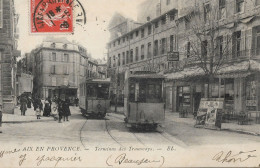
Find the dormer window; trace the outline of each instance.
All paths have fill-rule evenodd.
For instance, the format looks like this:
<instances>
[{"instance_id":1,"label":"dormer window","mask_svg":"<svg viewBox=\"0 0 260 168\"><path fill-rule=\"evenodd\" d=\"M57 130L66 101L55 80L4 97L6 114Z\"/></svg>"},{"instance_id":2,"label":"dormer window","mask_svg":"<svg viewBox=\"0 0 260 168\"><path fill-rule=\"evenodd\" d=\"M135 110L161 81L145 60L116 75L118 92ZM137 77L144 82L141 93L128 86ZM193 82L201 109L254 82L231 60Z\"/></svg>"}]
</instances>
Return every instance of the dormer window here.
<instances>
[{"instance_id":1,"label":"dormer window","mask_svg":"<svg viewBox=\"0 0 260 168\"><path fill-rule=\"evenodd\" d=\"M55 48L56 46L55 42L54 44L53 42L51 45L52 48Z\"/></svg>"}]
</instances>

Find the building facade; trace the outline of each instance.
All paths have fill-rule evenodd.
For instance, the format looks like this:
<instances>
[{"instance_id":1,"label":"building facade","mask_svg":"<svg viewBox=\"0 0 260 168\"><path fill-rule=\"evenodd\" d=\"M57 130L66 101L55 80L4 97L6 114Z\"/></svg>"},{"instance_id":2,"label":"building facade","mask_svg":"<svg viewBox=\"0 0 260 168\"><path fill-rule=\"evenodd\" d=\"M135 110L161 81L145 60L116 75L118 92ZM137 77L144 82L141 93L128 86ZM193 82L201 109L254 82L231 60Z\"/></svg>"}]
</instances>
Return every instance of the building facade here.
<instances>
[{"instance_id":1,"label":"building facade","mask_svg":"<svg viewBox=\"0 0 260 168\"><path fill-rule=\"evenodd\" d=\"M257 16L260 11L260 0L249 1L239 0L214 0L210 1L204 0L195 0L188 3L179 1L177 7L166 11L159 16L154 18L135 29L124 34L116 39L112 40L108 43L108 72L110 72L111 77L115 74L129 70L152 70L160 73L164 73L167 78L165 85L165 92L166 106L174 112L179 112L183 110L193 113L197 111L200 103L200 98L206 97L225 98L225 109L236 114L247 111L256 111L260 109L259 60L259 31L260 21ZM198 40L200 36L195 32L209 32L202 39ZM204 71L210 67L215 68L217 71ZM217 31L211 41L209 34ZM203 58L202 62L197 58Z\"/></svg>"},{"instance_id":2,"label":"building facade","mask_svg":"<svg viewBox=\"0 0 260 168\"><path fill-rule=\"evenodd\" d=\"M18 34L16 26L17 26L18 19L18 15L15 14L14 4L14 0L0 0L0 41L1 39L0 46L0 102L2 106L4 114L5 113L14 113L14 109L16 102L15 91L16 93L16 81L15 83L16 75L16 59L20 54L20 53L17 49L17 42Z\"/></svg>"},{"instance_id":3,"label":"building facade","mask_svg":"<svg viewBox=\"0 0 260 168\"><path fill-rule=\"evenodd\" d=\"M34 89L33 94L41 97L42 98L52 97L55 95L61 95L61 94L70 98L72 102L75 98L79 96L79 90L78 90L80 82L86 79L87 73L87 63L88 65L87 50L83 47L75 43L70 42L65 39L48 39L44 40L40 47L32 51L33 53L35 62L34 63L33 73L34 79Z\"/></svg>"}]
</instances>

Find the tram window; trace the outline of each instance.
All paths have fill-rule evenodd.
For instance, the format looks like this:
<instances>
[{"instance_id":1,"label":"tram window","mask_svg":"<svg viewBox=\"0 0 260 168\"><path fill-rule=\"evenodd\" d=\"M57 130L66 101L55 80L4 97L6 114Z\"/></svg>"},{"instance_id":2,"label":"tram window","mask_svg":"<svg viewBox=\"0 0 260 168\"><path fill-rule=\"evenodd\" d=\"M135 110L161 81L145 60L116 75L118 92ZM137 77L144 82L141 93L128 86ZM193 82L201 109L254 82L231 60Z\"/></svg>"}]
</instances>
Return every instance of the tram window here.
<instances>
[{"instance_id":1,"label":"tram window","mask_svg":"<svg viewBox=\"0 0 260 168\"><path fill-rule=\"evenodd\" d=\"M133 82L131 85L130 83L129 94L129 99L131 102L135 101L135 85Z\"/></svg>"},{"instance_id":2,"label":"tram window","mask_svg":"<svg viewBox=\"0 0 260 168\"><path fill-rule=\"evenodd\" d=\"M101 85L100 87L100 84L97 90L97 98L99 98L108 99L109 97L109 87L104 85Z\"/></svg>"},{"instance_id":3,"label":"tram window","mask_svg":"<svg viewBox=\"0 0 260 168\"><path fill-rule=\"evenodd\" d=\"M161 86L160 85L156 85L156 91L155 89L156 93L156 98L160 99L161 97Z\"/></svg>"},{"instance_id":4,"label":"tram window","mask_svg":"<svg viewBox=\"0 0 260 168\"><path fill-rule=\"evenodd\" d=\"M90 97L96 97L96 90L94 86L92 85L88 85L87 88L87 96Z\"/></svg>"},{"instance_id":5,"label":"tram window","mask_svg":"<svg viewBox=\"0 0 260 168\"><path fill-rule=\"evenodd\" d=\"M146 100L146 85L144 84L140 84L139 87L139 96L138 101L141 102L145 102Z\"/></svg>"},{"instance_id":6,"label":"tram window","mask_svg":"<svg viewBox=\"0 0 260 168\"><path fill-rule=\"evenodd\" d=\"M161 85L155 84L151 85L148 85L148 89L147 102L154 102L152 103L161 102L162 100L162 94Z\"/></svg>"},{"instance_id":7,"label":"tram window","mask_svg":"<svg viewBox=\"0 0 260 168\"><path fill-rule=\"evenodd\" d=\"M152 99L155 98L155 85L148 85L148 98Z\"/></svg>"}]
</instances>

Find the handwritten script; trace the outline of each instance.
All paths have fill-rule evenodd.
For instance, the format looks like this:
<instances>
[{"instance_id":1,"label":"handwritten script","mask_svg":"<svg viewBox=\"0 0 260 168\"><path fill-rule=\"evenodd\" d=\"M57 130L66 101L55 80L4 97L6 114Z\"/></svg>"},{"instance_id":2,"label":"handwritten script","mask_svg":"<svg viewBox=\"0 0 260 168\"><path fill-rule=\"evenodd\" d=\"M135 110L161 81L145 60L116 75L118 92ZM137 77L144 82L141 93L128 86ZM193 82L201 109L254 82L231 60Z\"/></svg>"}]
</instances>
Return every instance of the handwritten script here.
<instances>
[{"instance_id":1,"label":"handwritten script","mask_svg":"<svg viewBox=\"0 0 260 168\"><path fill-rule=\"evenodd\" d=\"M253 151L247 151L245 152L241 151L238 153L233 154L233 152L232 151L228 151L226 154L224 151L219 152L211 159L214 160L221 163L229 163L244 162L250 159L250 158L254 158L258 156L254 155L254 153L257 151L255 150L251 150Z\"/></svg>"},{"instance_id":2,"label":"handwritten script","mask_svg":"<svg viewBox=\"0 0 260 168\"><path fill-rule=\"evenodd\" d=\"M140 166L140 165L149 164L153 164L153 165L157 163L158 164L160 164L160 167L164 164L165 160L165 159L162 155L159 160L153 159L149 159L144 157L136 159L130 158L128 157L126 153L123 153L114 157L111 155L107 158L106 163L108 166L112 166L127 165L134 164Z\"/></svg>"},{"instance_id":3,"label":"handwritten script","mask_svg":"<svg viewBox=\"0 0 260 168\"><path fill-rule=\"evenodd\" d=\"M6 155L9 155L14 154L20 152L20 149L18 149L14 148L16 149L5 151L7 150L4 150L0 151L0 158L2 158Z\"/></svg>"}]
</instances>

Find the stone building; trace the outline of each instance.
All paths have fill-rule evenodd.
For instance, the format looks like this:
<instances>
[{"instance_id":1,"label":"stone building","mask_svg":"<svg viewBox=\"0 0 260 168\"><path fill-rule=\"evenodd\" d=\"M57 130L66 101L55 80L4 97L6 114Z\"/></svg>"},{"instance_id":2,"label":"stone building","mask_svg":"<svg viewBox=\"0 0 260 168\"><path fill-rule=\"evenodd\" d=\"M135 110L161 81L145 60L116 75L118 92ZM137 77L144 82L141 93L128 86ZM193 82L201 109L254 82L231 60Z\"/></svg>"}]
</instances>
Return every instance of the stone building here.
<instances>
[{"instance_id":1,"label":"stone building","mask_svg":"<svg viewBox=\"0 0 260 168\"><path fill-rule=\"evenodd\" d=\"M260 98L259 71L260 69L258 48L260 43L259 33L260 21L258 16L260 11L260 0L247 1L243 0L192 0L190 1L177 1L177 8L173 8L157 16L153 14L144 24L112 40L108 44L108 69L109 75L124 73L127 70L152 70L160 73L164 73L167 78L165 85L165 92L166 106L174 112L179 112L183 110L193 113L197 111L201 97L225 98L225 111L235 114L247 111L259 111L260 107ZM212 23L218 32L211 40L206 36L199 40L194 28L199 32L212 32ZM203 63L207 67L219 67L211 76L211 81L209 85L209 75L202 67ZM211 57L213 61L222 61L219 65L211 63ZM204 60L201 62L195 57L200 55ZM215 11L214 20L209 20ZM124 91L120 82L119 90ZM142 15L143 21L145 21L145 15ZM224 50L228 51L224 55Z\"/></svg>"},{"instance_id":2,"label":"stone building","mask_svg":"<svg viewBox=\"0 0 260 168\"><path fill-rule=\"evenodd\" d=\"M89 58L88 61L87 74L87 78L94 78L105 79L106 77L106 73L107 69L106 68L107 64L103 63L99 61L92 58Z\"/></svg>"},{"instance_id":3,"label":"stone building","mask_svg":"<svg viewBox=\"0 0 260 168\"><path fill-rule=\"evenodd\" d=\"M148 21L135 29L131 30L124 34L119 37L112 40L108 43L108 75L113 82L112 89L112 95L117 92L119 97L123 102L124 80L124 73L126 69L135 70L155 70L159 72L164 70L167 66L167 53L175 51L177 47L176 38L176 24L175 20L177 17L177 9L172 9L161 15Z\"/></svg>"},{"instance_id":4,"label":"stone building","mask_svg":"<svg viewBox=\"0 0 260 168\"><path fill-rule=\"evenodd\" d=\"M12 0L0 0L0 56L0 102L2 105L4 114L5 113L13 113L16 102L15 91L16 93L16 81L15 83L16 75L16 59L20 54L20 53L17 49L17 43L18 33L17 28L18 16L15 12L14 5L14 1Z\"/></svg>"},{"instance_id":5,"label":"stone building","mask_svg":"<svg viewBox=\"0 0 260 168\"><path fill-rule=\"evenodd\" d=\"M184 109L191 113L196 112L199 106L200 98L204 97L221 98L225 98L225 111L235 115L249 111L258 111L260 106L259 101L260 92L259 85L259 72L260 68L259 59L259 53L258 30L260 25L260 21L258 17L260 1L258 0L249 1L239 0L214 0L210 1L194 1L196 5L184 7L181 14L178 19L178 50L180 54L180 60L172 63L173 67L169 67L170 71L167 74L167 81L166 85L171 92L171 96L172 110L176 112ZM201 68L201 64L204 63L210 67L210 58L214 58L212 68L216 68L213 81L209 84L207 80L209 80L208 74L204 70L208 68ZM210 35L210 32L217 32L212 39L209 35L204 37L197 43L198 37L197 35L194 35L194 26L198 29L207 31ZM205 55L205 60L201 63L196 58L194 50L195 43L198 44L198 52L201 56ZM219 61L220 65L216 65L217 61ZM215 30L211 31L214 25Z\"/></svg>"},{"instance_id":6,"label":"stone building","mask_svg":"<svg viewBox=\"0 0 260 168\"><path fill-rule=\"evenodd\" d=\"M87 73L87 65L88 61L86 48L85 48L78 44L73 42L73 43L68 41L64 38L51 38L49 39L45 39L41 45L37 48L32 51L35 60L34 65L33 71L34 81L34 95L37 95L43 98L51 97L55 95L61 95L69 97L72 101L79 96L79 85L82 80L86 79Z\"/></svg>"}]
</instances>

